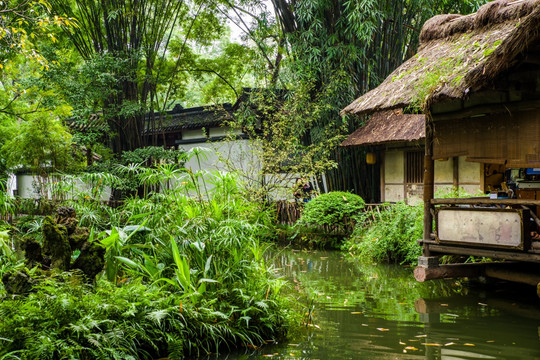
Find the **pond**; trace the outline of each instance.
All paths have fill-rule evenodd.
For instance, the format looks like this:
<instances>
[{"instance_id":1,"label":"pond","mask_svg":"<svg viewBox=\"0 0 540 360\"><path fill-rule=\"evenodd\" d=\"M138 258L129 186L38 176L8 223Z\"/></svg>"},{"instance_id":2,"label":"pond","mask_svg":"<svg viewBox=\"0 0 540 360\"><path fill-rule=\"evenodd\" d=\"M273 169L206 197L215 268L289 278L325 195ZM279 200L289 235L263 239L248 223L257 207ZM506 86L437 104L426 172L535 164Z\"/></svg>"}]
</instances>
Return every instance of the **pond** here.
<instances>
[{"instance_id":1,"label":"pond","mask_svg":"<svg viewBox=\"0 0 540 360\"><path fill-rule=\"evenodd\" d=\"M284 250L273 256L277 271L290 279L294 288L299 294L299 302L306 304L306 320L311 323L301 332L284 343L269 345L249 353L235 354L219 357L219 359L445 359L540 359L540 302L533 288L497 283L492 283L479 286L454 280L419 283L414 280L411 268L388 265L362 264L339 252L319 251L298 251Z\"/></svg>"}]
</instances>

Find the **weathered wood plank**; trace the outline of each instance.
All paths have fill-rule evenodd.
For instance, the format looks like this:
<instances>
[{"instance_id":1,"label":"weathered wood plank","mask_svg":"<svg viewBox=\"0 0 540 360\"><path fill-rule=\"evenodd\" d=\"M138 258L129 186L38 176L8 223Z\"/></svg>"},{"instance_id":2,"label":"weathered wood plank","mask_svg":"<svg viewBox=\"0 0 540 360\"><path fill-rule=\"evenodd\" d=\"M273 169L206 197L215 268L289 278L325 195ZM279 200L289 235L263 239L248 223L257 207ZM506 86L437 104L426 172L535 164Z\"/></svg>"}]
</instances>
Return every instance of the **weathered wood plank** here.
<instances>
[{"instance_id":1,"label":"weathered wood plank","mask_svg":"<svg viewBox=\"0 0 540 360\"><path fill-rule=\"evenodd\" d=\"M426 242L424 239L423 244L431 253L446 254L487 257L494 259L500 259L521 261L534 262L540 262L540 254L515 251L507 251L491 249L483 249L468 247L453 246L436 244L435 242Z\"/></svg>"},{"instance_id":2,"label":"weathered wood plank","mask_svg":"<svg viewBox=\"0 0 540 360\"><path fill-rule=\"evenodd\" d=\"M540 200L522 199L500 199L478 198L457 198L453 199L433 199L430 201L431 205L499 205L510 206L514 205L519 206L525 205L523 206L531 205L540 206Z\"/></svg>"}]
</instances>

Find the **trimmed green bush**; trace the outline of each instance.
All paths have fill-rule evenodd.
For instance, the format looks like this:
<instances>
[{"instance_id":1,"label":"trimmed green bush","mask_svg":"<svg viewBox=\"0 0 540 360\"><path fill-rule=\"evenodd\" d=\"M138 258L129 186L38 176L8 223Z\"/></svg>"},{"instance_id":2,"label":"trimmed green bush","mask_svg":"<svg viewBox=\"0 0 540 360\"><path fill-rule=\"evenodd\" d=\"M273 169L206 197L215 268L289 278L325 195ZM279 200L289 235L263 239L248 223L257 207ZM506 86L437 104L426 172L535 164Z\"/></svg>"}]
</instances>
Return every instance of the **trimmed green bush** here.
<instances>
[{"instance_id":1,"label":"trimmed green bush","mask_svg":"<svg viewBox=\"0 0 540 360\"><path fill-rule=\"evenodd\" d=\"M351 220L357 219L365 205L364 201L360 196L346 192L332 192L323 194L306 203L304 211L298 225L344 226L349 225Z\"/></svg>"}]
</instances>

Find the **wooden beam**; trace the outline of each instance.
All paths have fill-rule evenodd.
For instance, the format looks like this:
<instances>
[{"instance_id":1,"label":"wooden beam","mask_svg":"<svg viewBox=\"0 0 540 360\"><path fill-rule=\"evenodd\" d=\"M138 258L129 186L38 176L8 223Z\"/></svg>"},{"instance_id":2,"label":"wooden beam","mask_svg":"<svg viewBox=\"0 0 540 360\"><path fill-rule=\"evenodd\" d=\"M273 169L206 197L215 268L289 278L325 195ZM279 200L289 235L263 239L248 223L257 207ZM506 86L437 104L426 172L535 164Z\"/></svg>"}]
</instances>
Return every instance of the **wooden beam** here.
<instances>
[{"instance_id":1,"label":"wooden beam","mask_svg":"<svg viewBox=\"0 0 540 360\"><path fill-rule=\"evenodd\" d=\"M493 265L489 265L485 267L485 271L486 276L508 281L515 282L531 285L536 287L540 282L540 274L536 273L527 272L520 269L508 268L500 267Z\"/></svg>"},{"instance_id":2,"label":"wooden beam","mask_svg":"<svg viewBox=\"0 0 540 360\"><path fill-rule=\"evenodd\" d=\"M452 157L453 169L453 187L457 190L459 187L459 157L455 156L456 157Z\"/></svg>"},{"instance_id":3,"label":"wooden beam","mask_svg":"<svg viewBox=\"0 0 540 360\"><path fill-rule=\"evenodd\" d=\"M524 206L531 205L540 206L540 200L522 199L491 199L482 197L480 198L466 198L444 199L432 199L430 202L431 205L499 205L510 206L508 205Z\"/></svg>"},{"instance_id":4,"label":"wooden beam","mask_svg":"<svg viewBox=\"0 0 540 360\"><path fill-rule=\"evenodd\" d=\"M462 110L451 112L447 112L438 114L434 113L433 119L438 122L439 121L468 118L468 117L480 114L505 113L526 109L540 108L540 99L527 101L518 101L514 103L493 104L487 105L481 105Z\"/></svg>"},{"instance_id":5,"label":"wooden beam","mask_svg":"<svg viewBox=\"0 0 540 360\"><path fill-rule=\"evenodd\" d=\"M423 240L431 240L430 235L433 230L433 216L431 210L431 201L434 196L434 171L433 148L433 121L430 114L426 114L425 129L425 147L424 170L424 187L423 192L424 206L423 229ZM429 249L424 246L423 251L423 256L429 256Z\"/></svg>"},{"instance_id":6,"label":"wooden beam","mask_svg":"<svg viewBox=\"0 0 540 360\"><path fill-rule=\"evenodd\" d=\"M531 262L540 262L540 254L536 253L516 251L510 251L487 249L482 249L469 247L445 245L441 245L431 241L428 242L423 239L423 246L428 248L429 253L444 254L449 254L469 256L473 256L486 257L494 259L500 259Z\"/></svg>"},{"instance_id":7,"label":"wooden beam","mask_svg":"<svg viewBox=\"0 0 540 360\"><path fill-rule=\"evenodd\" d=\"M429 280L447 278L470 277L479 277L483 275L487 263L472 263L470 264L458 264L444 265L428 268L419 266L414 269L414 276L417 281L422 282Z\"/></svg>"}]
</instances>

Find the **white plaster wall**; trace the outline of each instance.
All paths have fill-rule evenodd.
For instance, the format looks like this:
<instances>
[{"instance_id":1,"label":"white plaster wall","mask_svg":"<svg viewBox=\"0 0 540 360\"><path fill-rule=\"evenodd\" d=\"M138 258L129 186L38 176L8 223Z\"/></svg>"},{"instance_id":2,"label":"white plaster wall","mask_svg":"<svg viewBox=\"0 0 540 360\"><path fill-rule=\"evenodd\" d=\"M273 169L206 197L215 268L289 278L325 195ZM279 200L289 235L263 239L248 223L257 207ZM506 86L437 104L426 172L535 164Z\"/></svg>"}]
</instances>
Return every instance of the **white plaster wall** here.
<instances>
[{"instance_id":1,"label":"white plaster wall","mask_svg":"<svg viewBox=\"0 0 540 360\"><path fill-rule=\"evenodd\" d=\"M437 160L434 163L434 180L435 184L442 184L446 183L452 185L453 183L453 159L449 159L445 161L441 161Z\"/></svg>"},{"instance_id":2,"label":"white plaster wall","mask_svg":"<svg viewBox=\"0 0 540 360\"><path fill-rule=\"evenodd\" d=\"M185 163L185 167L194 171L201 170L215 170L226 171L237 170L246 172L252 174L260 171L261 167L259 159L254 149L255 145L249 140L232 140L228 141L205 142L190 144L180 144L177 148L188 152L195 148L201 148L204 154L201 158L200 168L196 157L192 157L189 161Z\"/></svg>"},{"instance_id":3,"label":"white plaster wall","mask_svg":"<svg viewBox=\"0 0 540 360\"><path fill-rule=\"evenodd\" d=\"M385 201L390 202L394 202L403 201L404 199L404 188L403 184L399 185L385 185L384 189L385 193Z\"/></svg>"},{"instance_id":4,"label":"white plaster wall","mask_svg":"<svg viewBox=\"0 0 540 360\"><path fill-rule=\"evenodd\" d=\"M26 174L19 175L16 175L16 188L18 191L18 196L22 198L37 199L41 196L49 199L52 197L51 188L48 184L52 181L63 181L57 177L41 177L36 175ZM88 184L84 183L79 180L75 180L68 194L65 194L66 198L75 198L86 195L91 197L92 191L92 187ZM100 200L105 201L109 199L111 194L110 188L106 187L102 193L100 199L92 199L95 200ZM42 188L41 194L37 193L35 184L40 184L37 186Z\"/></svg>"},{"instance_id":5,"label":"white plaster wall","mask_svg":"<svg viewBox=\"0 0 540 360\"><path fill-rule=\"evenodd\" d=\"M459 157L459 180L460 184L465 183L471 183L478 184L478 190L480 185L481 177L481 168L482 164L475 162L471 162L465 161L465 157Z\"/></svg>"},{"instance_id":6,"label":"white plaster wall","mask_svg":"<svg viewBox=\"0 0 540 360\"><path fill-rule=\"evenodd\" d=\"M400 183L404 183L404 151L390 151L385 153L384 164L385 184ZM393 201L388 199L387 199L387 201Z\"/></svg>"},{"instance_id":7,"label":"white plaster wall","mask_svg":"<svg viewBox=\"0 0 540 360\"><path fill-rule=\"evenodd\" d=\"M16 186L18 192L18 196L22 198L27 198L36 199L40 197L35 190L33 184L37 177L32 175L17 175Z\"/></svg>"},{"instance_id":8,"label":"white plaster wall","mask_svg":"<svg viewBox=\"0 0 540 360\"><path fill-rule=\"evenodd\" d=\"M410 205L414 206L419 205L423 203L423 199L422 196L409 196L407 200L407 204Z\"/></svg>"},{"instance_id":9,"label":"white plaster wall","mask_svg":"<svg viewBox=\"0 0 540 360\"><path fill-rule=\"evenodd\" d=\"M229 127L223 126L221 127L214 127L209 129L209 136L212 137L217 137L231 135L241 135L242 133L241 129L233 129Z\"/></svg>"},{"instance_id":10,"label":"white plaster wall","mask_svg":"<svg viewBox=\"0 0 540 360\"><path fill-rule=\"evenodd\" d=\"M384 190L384 197L385 201L392 202L401 201L405 199L404 181L405 183L404 168L405 155L404 151L387 151L384 157L385 161L384 166L384 179L385 183ZM460 157L458 160L459 182L462 189L472 195L477 195L480 189L481 179L481 163L465 162L465 157ZM435 194L441 196L452 188L453 184L453 162L451 158L447 161L440 161L436 160L434 164L435 168L434 180L435 184ZM407 194L407 203L412 205L422 203L422 194Z\"/></svg>"},{"instance_id":11,"label":"white plaster wall","mask_svg":"<svg viewBox=\"0 0 540 360\"><path fill-rule=\"evenodd\" d=\"M206 138L205 134L202 129L195 129L191 130L183 130L182 133L182 140L189 140L200 139L204 139Z\"/></svg>"}]
</instances>

